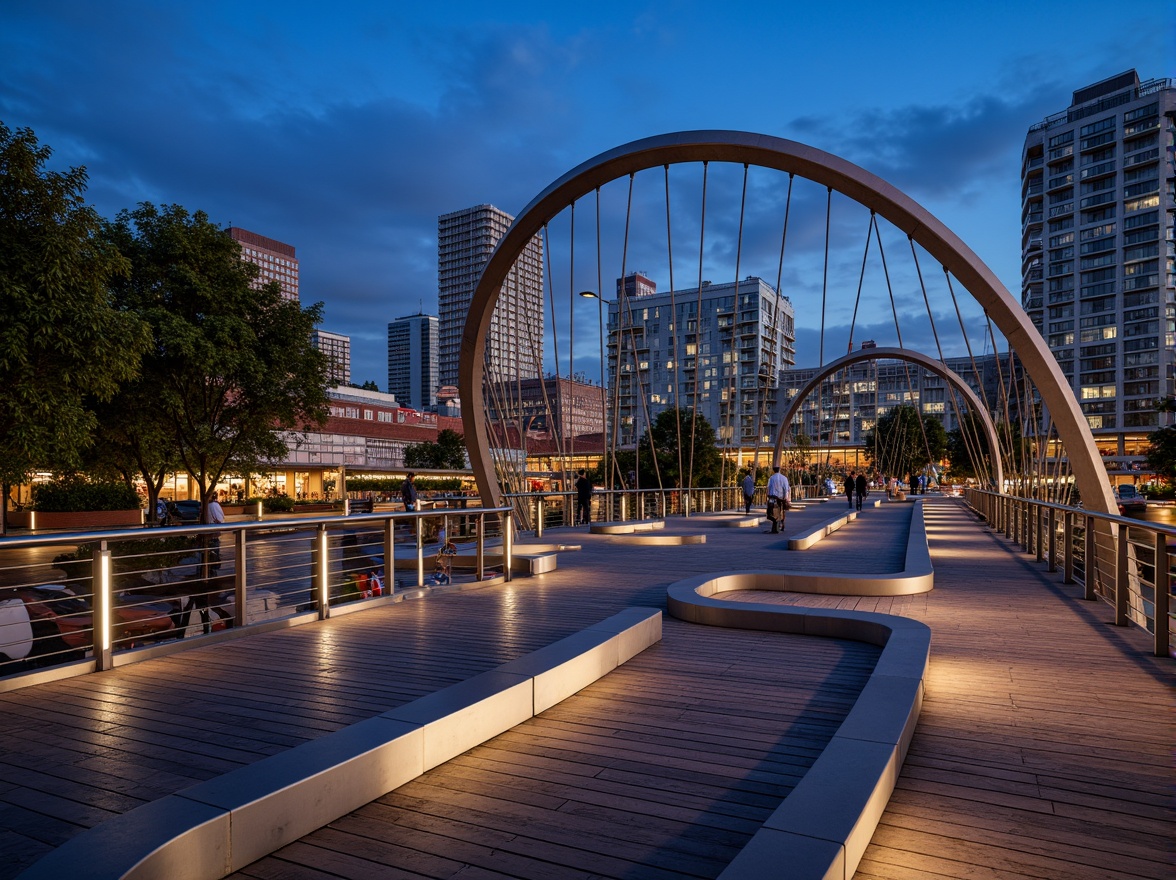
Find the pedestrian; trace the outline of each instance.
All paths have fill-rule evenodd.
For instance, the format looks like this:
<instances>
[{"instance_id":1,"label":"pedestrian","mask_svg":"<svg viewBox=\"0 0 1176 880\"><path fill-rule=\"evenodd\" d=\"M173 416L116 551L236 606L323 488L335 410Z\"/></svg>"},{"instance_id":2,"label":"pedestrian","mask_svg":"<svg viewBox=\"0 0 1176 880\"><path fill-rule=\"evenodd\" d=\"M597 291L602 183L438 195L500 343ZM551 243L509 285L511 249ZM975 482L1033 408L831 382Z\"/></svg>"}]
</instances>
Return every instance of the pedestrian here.
<instances>
[{"instance_id":1,"label":"pedestrian","mask_svg":"<svg viewBox=\"0 0 1176 880\"><path fill-rule=\"evenodd\" d=\"M781 473L780 467L776 465L768 481L767 488L767 517L772 523L771 534L779 533L784 522L787 508L791 506L789 481L785 475Z\"/></svg>"},{"instance_id":2,"label":"pedestrian","mask_svg":"<svg viewBox=\"0 0 1176 880\"><path fill-rule=\"evenodd\" d=\"M575 484L577 502L576 511L576 521L580 524L588 524L591 519L591 500L593 492L592 482L587 478L585 469L581 468L578 472L578 477Z\"/></svg>"},{"instance_id":3,"label":"pedestrian","mask_svg":"<svg viewBox=\"0 0 1176 880\"><path fill-rule=\"evenodd\" d=\"M220 534L215 532L209 535L209 575L214 576L218 573L221 566L220 541ZM211 524L225 524L225 515L219 500L219 493L214 491L208 504L207 514L207 522Z\"/></svg>"},{"instance_id":4,"label":"pedestrian","mask_svg":"<svg viewBox=\"0 0 1176 880\"><path fill-rule=\"evenodd\" d=\"M854 503L853 498L856 484L853 471L849 471L846 476L844 483L844 490L847 500L847 507L852 508Z\"/></svg>"},{"instance_id":5,"label":"pedestrian","mask_svg":"<svg viewBox=\"0 0 1176 880\"><path fill-rule=\"evenodd\" d=\"M868 493L868 482L863 472L857 475L855 482L856 498L856 508L859 512L862 508L862 503L864 498Z\"/></svg>"},{"instance_id":6,"label":"pedestrian","mask_svg":"<svg viewBox=\"0 0 1176 880\"><path fill-rule=\"evenodd\" d=\"M412 472L408 472L401 486L401 497L407 512L414 512L417 508L417 491L415 485L415 474Z\"/></svg>"},{"instance_id":7,"label":"pedestrian","mask_svg":"<svg viewBox=\"0 0 1176 880\"><path fill-rule=\"evenodd\" d=\"M755 480L749 470L742 483L742 489L745 502L745 514L750 515L753 500L755 491Z\"/></svg>"}]
</instances>

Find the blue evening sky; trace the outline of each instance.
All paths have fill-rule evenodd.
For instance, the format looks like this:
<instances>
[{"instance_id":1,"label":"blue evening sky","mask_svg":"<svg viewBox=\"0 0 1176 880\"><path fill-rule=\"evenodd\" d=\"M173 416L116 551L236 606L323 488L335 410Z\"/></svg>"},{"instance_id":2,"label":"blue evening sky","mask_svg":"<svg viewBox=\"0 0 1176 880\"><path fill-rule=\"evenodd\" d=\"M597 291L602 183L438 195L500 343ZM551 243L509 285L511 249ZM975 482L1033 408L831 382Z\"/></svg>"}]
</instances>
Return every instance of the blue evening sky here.
<instances>
[{"instance_id":1,"label":"blue evening sky","mask_svg":"<svg viewBox=\"0 0 1176 880\"><path fill-rule=\"evenodd\" d=\"M740 129L798 140L851 160L903 189L958 233L1018 297L1020 272L1019 163L1027 128L1069 104L1072 91L1133 67L1146 79L1176 75L1176 5L1169 0L1137 0L1125 7L1099 2L878 3L694 2L491 3L479 2L177 2L173 0L4 0L0 5L0 119L10 127L29 127L54 150L53 167L84 164L90 175L88 198L105 217L145 200L205 210L217 223L238 225L292 244L301 262L302 302L325 302L324 328L353 337L353 380L386 384L386 323L408 313L436 311L436 218L443 213L486 202L515 214L562 173L600 152L645 136L690 129ZM799 364L817 363L810 333L816 322L810 300L796 295Z\"/></svg>"}]
</instances>

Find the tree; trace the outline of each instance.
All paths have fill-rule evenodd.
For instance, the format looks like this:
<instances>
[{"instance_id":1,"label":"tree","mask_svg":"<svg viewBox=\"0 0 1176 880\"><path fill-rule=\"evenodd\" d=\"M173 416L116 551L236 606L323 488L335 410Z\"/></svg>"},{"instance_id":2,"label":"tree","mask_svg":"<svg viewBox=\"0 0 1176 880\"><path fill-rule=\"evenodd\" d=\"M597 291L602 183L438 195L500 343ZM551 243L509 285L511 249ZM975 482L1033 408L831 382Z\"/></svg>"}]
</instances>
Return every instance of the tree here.
<instances>
[{"instance_id":1,"label":"tree","mask_svg":"<svg viewBox=\"0 0 1176 880\"><path fill-rule=\"evenodd\" d=\"M428 441L407 447L405 451L405 462L407 467L437 469L461 470L467 468L465 443L462 435L450 429L442 429L438 433L436 442Z\"/></svg>"},{"instance_id":2,"label":"tree","mask_svg":"<svg viewBox=\"0 0 1176 880\"><path fill-rule=\"evenodd\" d=\"M1157 476L1170 483L1176 482L1176 425L1156 429L1150 434L1148 448L1145 454L1145 463ZM1157 413L1176 412L1176 398L1170 397L1157 401L1156 408Z\"/></svg>"},{"instance_id":3,"label":"tree","mask_svg":"<svg viewBox=\"0 0 1176 880\"><path fill-rule=\"evenodd\" d=\"M322 303L308 307L284 298L277 282L257 286L258 267L240 259L240 246L200 210L190 215L183 207L142 204L133 211L124 211L105 229L108 240L130 259L130 275L112 284L118 306L141 317L151 328L153 340L138 381L125 387L111 408L111 422L104 421L100 439L113 445L135 421L150 423L140 439L149 453L139 465L148 479L165 460L177 460L197 484L205 512L210 491L225 473L259 472L287 455L286 431L308 429L325 422L327 412L328 358L310 343L311 332L321 319Z\"/></svg>"},{"instance_id":4,"label":"tree","mask_svg":"<svg viewBox=\"0 0 1176 880\"><path fill-rule=\"evenodd\" d=\"M377 383L372 380L365 380L362 384L350 383L350 387L357 388L363 390L379 391Z\"/></svg>"},{"instance_id":5,"label":"tree","mask_svg":"<svg viewBox=\"0 0 1176 880\"><path fill-rule=\"evenodd\" d=\"M631 485L630 474L634 476L641 486L649 488L664 487L711 487L719 485L721 473L721 457L716 445L715 431L707 419L688 408L669 408L658 414L652 425L634 451L619 451L616 456L616 463L624 482ZM679 442L679 424L682 428ZM651 445L656 455L651 453Z\"/></svg>"},{"instance_id":6,"label":"tree","mask_svg":"<svg viewBox=\"0 0 1176 880\"><path fill-rule=\"evenodd\" d=\"M901 477L923 469L926 465L941 460L947 448L947 435L941 423L932 416L922 416L914 406L900 406L894 408L878 419L875 429L867 433L865 439L867 460L877 469L884 473Z\"/></svg>"},{"instance_id":7,"label":"tree","mask_svg":"<svg viewBox=\"0 0 1176 880\"><path fill-rule=\"evenodd\" d=\"M120 383L134 375L148 336L138 318L112 308L107 283L127 270L127 263L100 234L101 220L93 209L82 202L87 178L84 167L50 173L44 166L52 152L28 129L11 130L0 122L0 300L0 487L22 482L35 467L67 472L81 465L81 453L91 442L96 420L86 401L111 398ZM6 503L5 492L0 492L0 532Z\"/></svg>"}]
</instances>

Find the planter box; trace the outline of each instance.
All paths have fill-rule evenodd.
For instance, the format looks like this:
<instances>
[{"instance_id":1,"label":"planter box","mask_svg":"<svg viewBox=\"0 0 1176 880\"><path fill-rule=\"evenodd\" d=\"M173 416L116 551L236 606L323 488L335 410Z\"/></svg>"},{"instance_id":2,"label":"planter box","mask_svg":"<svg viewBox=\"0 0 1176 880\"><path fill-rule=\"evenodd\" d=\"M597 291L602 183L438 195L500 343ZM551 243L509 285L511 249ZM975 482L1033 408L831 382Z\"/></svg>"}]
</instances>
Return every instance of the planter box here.
<instances>
[{"instance_id":1,"label":"planter box","mask_svg":"<svg viewBox=\"0 0 1176 880\"><path fill-rule=\"evenodd\" d=\"M124 527L136 527L143 523L142 511L138 509L109 511L31 511L27 510L9 511L7 515L9 526L16 528L32 528L35 523L36 530L95 530Z\"/></svg>"}]
</instances>

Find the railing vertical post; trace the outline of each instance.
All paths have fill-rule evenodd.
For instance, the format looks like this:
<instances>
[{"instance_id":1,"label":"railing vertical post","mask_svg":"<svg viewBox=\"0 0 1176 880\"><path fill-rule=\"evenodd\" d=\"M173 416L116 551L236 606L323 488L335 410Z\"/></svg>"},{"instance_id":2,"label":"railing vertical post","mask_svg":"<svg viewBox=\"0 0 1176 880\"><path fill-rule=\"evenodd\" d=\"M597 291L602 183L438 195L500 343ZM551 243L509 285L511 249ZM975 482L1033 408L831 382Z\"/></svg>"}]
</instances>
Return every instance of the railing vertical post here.
<instances>
[{"instance_id":1,"label":"railing vertical post","mask_svg":"<svg viewBox=\"0 0 1176 880\"><path fill-rule=\"evenodd\" d=\"M1021 510L1020 523L1020 543L1027 554L1031 549L1031 527L1032 505L1026 498L1020 501Z\"/></svg>"},{"instance_id":2,"label":"railing vertical post","mask_svg":"<svg viewBox=\"0 0 1176 880\"><path fill-rule=\"evenodd\" d=\"M319 619L327 619L330 615L329 590L329 551L328 534L325 524L320 524L315 533L313 558L315 571L313 579L317 602Z\"/></svg>"},{"instance_id":3,"label":"railing vertical post","mask_svg":"<svg viewBox=\"0 0 1176 880\"><path fill-rule=\"evenodd\" d=\"M384 569L385 592L390 595L394 593L396 584L394 538L395 517L389 517L384 521L383 538L383 548L385 564Z\"/></svg>"},{"instance_id":4,"label":"railing vertical post","mask_svg":"<svg viewBox=\"0 0 1176 880\"><path fill-rule=\"evenodd\" d=\"M508 582L512 580L513 535L513 519L509 512L503 514L503 574L504 580Z\"/></svg>"},{"instance_id":5,"label":"railing vertical post","mask_svg":"<svg viewBox=\"0 0 1176 880\"><path fill-rule=\"evenodd\" d=\"M243 528L237 530L234 534L234 590L235 612L234 616L235 626L242 627L248 624L247 603L247 534Z\"/></svg>"},{"instance_id":6,"label":"railing vertical post","mask_svg":"<svg viewBox=\"0 0 1176 880\"><path fill-rule=\"evenodd\" d=\"M485 514L479 514L476 523L476 561L475 568L477 581L481 582L484 578L485 570Z\"/></svg>"},{"instance_id":7,"label":"railing vertical post","mask_svg":"<svg viewBox=\"0 0 1176 880\"><path fill-rule=\"evenodd\" d=\"M112 555L105 541L100 541L92 553L92 573L93 605L95 612L93 619L93 650L95 662L95 671L103 671L113 667L113 622Z\"/></svg>"},{"instance_id":8,"label":"railing vertical post","mask_svg":"<svg viewBox=\"0 0 1176 880\"><path fill-rule=\"evenodd\" d=\"M1118 524L1116 541L1115 590L1115 626L1126 626L1128 622L1127 614L1129 585L1128 580L1128 529L1123 524Z\"/></svg>"},{"instance_id":9,"label":"railing vertical post","mask_svg":"<svg viewBox=\"0 0 1176 880\"><path fill-rule=\"evenodd\" d=\"M1051 506L1047 511L1047 523L1046 527L1047 533L1046 553L1047 561L1047 571L1054 572L1057 570L1056 558L1056 524L1055 509Z\"/></svg>"},{"instance_id":10,"label":"railing vertical post","mask_svg":"<svg viewBox=\"0 0 1176 880\"><path fill-rule=\"evenodd\" d=\"M544 500L541 496L536 499L536 529L535 527L536 538L541 538L543 534L543 529L545 509Z\"/></svg>"},{"instance_id":11,"label":"railing vertical post","mask_svg":"<svg viewBox=\"0 0 1176 880\"><path fill-rule=\"evenodd\" d=\"M1170 595L1171 583L1170 566L1166 537L1163 533L1157 532L1154 537L1154 567L1155 571L1154 580L1155 595L1154 610L1154 656L1168 656L1170 637Z\"/></svg>"},{"instance_id":12,"label":"railing vertical post","mask_svg":"<svg viewBox=\"0 0 1176 880\"><path fill-rule=\"evenodd\" d=\"M424 543L423 518L417 515L414 519L414 529L416 560L416 586L421 589L424 585L424 554L423 549Z\"/></svg>"},{"instance_id":13,"label":"railing vertical post","mask_svg":"<svg viewBox=\"0 0 1176 880\"><path fill-rule=\"evenodd\" d=\"M620 496L620 521L625 522L627 518L627 497L622 489Z\"/></svg>"},{"instance_id":14,"label":"railing vertical post","mask_svg":"<svg viewBox=\"0 0 1176 880\"><path fill-rule=\"evenodd\" d=\"M1035 561L1040 562L1044 559L1043 536L1043 510L1040 504L1034 503L1032 505L1034 514L1033 519L1034 524L1033 535Z\"/></svg>"},{"instance_id":15,"label":"railing vertical post","mask_svg":"<svg viewBox=\"0 0 1176 880\"><path fill-rule=\"evenodd\" d=\"M1012 539L1015 519L1015 512L1014 499L1010 496L1005 496L1005 500L1004 504L1005 508L1003 515L1004 523L1004 532L1006 539Z\"/></svg>"},{"instance_id":16,"label":"railing vertical post","mask_svg":"<svg viewBox=\"0 0 1176 880\"><path fill-rule=\"evenodd\" d=\"M1066 510L1064 514L1063 537L1063 558L1064 562L1063 577L1063 583L1068 584L1073 583L1074 573L1074 524L1075 518L1073 510Z\"/></svg>"},{"instance_id":17,"label":"railing vertical post","mask_svg":"<svg viewBox=\"0 0 1176 880\"><path fill-rule=\"evenodd\" d=\"M1085 554L1084 563L1084 599L1092 601L1097 598L1097 548L1093 517L1089 515L1084 517L1085 522L1084 545Z\"/></svg>"}]
</instances>

